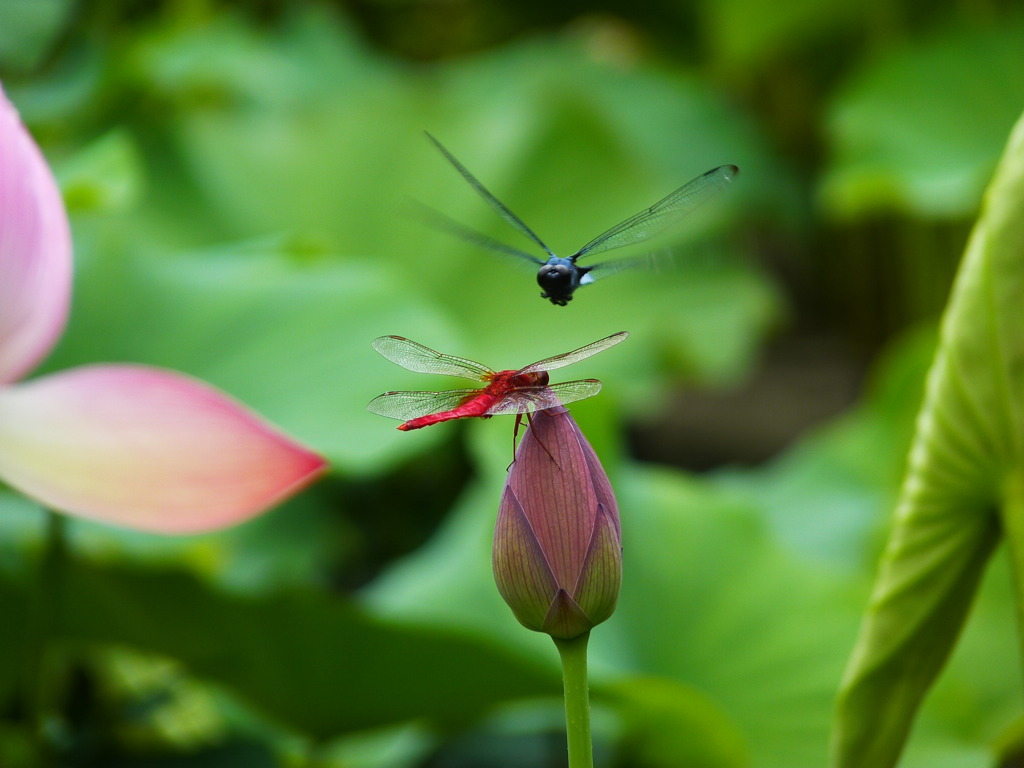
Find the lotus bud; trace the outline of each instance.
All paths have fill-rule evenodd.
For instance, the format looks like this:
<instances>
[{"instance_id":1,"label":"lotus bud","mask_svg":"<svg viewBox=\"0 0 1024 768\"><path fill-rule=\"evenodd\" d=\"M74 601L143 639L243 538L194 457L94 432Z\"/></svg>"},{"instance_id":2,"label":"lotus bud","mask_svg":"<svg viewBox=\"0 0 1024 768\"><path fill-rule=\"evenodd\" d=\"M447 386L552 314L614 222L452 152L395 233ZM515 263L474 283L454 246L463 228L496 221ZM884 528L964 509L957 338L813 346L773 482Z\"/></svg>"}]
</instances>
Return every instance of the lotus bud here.
<instances>
[{"instance_id":1,"label":"lotus bud","mask_svg":"<svg viewBox=\"0 0 1024 768\"><path fill-rule=\"evenodd\" d=\"M492 565L499 591L521 624L530 629L550 634L555 639L568 640L584 634L611 615L617 603L621 580L621 532L617 505L609 480L596 455L568 411L563 406L533 413L532 421L523 438L507 476L496 525Z\"/></svg>"}]
</instances>

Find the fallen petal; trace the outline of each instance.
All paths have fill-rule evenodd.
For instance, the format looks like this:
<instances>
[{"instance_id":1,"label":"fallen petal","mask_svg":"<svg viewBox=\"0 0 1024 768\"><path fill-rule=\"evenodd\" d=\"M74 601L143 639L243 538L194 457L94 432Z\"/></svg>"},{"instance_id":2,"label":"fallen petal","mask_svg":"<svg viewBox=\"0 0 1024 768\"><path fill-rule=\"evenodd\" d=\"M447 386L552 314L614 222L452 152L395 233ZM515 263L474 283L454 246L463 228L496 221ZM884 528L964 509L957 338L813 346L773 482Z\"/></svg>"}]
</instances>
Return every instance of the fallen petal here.
<instances>
[{"instance_id":1,"label":"fallen petal","mask_svg":"<svg viewBox=\"0 0 1024 768\"><path fill-rule=\"evenodd\" d=\"M189 533L218 529L252 518L310 482L324 466L324 460L297 444L213 387L171 371L132 365L96 365L75 369L0 390L0 479L46 505L71 514L131 528L167 533Z\"/></svg>"},{"instance_id":2,"label":"fallen petal","mask_svg":"<svg viewBox=\"0 0 1024 768\"><path fill-rule=\"evenodd\" d=\"M57 185L43 156L21 123L16 111L0 90L0 384L10 383L31 370L50 349L64 328L70 299L71 265L71 243L67 216Z\"/></svg>"}]
</instances>

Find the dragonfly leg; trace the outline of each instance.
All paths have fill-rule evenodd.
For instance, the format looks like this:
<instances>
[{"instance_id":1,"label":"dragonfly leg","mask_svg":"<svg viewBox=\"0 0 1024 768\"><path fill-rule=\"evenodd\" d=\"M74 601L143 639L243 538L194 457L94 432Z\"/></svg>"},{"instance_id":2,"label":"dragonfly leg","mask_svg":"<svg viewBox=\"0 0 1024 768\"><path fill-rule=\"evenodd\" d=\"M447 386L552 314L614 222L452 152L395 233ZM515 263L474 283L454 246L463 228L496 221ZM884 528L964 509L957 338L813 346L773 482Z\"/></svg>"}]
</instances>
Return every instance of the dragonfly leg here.
<instances>
[{"instance_id":1,"label":"dragonfly leg","mask_svg":"<svg viewBox=\"0 0 1024 768\"><path fill-rule=\"evenodd\" d=\"M524 414L520 413L517 413L514 427L513 438L513 459L506 469L507 472L515 462L515 457L517 445L518 434L523 418ZM530 418L529 414L526 414L528 421Z\"/></svg>"},{"instance_id":2,"label":"dragonfly leg","mask_svg":"<svg viewBox=\"0 0 1024 768\"><path fill-rule=\"evenodd\" d=\"M542 292L539 296L543 299L549 299L555 306L566 306L568 302L572 300L573 296L556 297L546 292Z\"/></svg>"},{"instance_id":3,"label":"dragonfly leg","mask_svg":"<svg viewBox=\"0 0 1024 768\"><path fill-rule=\"evenodd\" d=\"M558 466L558 462L554 456L546 446L543 441L537 438L537 442L544 450L552 461L554 463ZM531 427L532 425L532 415L528 413L527 415L527 419Z\"/></svg>"},{"instance_id":4,"label":"dragonfly leg","mask_svg":"<svg viewBox=\"0 0 1024 768\"><path fill-rule=\"evenodd\" d=\"M515 452L516 454L516 442L518 438L518 434L524 415L525 415L528 425L532 426L532 413L521 414L521 413L516 415L516 419L513 436L513 459L506 469L506 473L516 461ZM538 442L551 459L557 465L557 461L543 442L538 439Z\"/></svg>"}]
</instances>

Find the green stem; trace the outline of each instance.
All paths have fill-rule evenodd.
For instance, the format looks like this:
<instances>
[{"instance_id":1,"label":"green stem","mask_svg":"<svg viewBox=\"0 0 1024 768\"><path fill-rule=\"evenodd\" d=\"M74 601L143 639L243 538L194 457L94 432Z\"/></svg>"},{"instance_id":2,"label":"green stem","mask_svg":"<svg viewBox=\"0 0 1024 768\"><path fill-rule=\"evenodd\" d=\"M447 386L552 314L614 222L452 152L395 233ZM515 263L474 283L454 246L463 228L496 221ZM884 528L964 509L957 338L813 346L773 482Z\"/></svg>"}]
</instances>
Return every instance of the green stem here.
<instances>
[{"instance_id":1,"label":"green stem","mask_svg":"<svg viewBox=\"0 0 1024 768\"><path fill-rule=\"evenodd\" d=\"M562 640L553 638L560 655L563 672L569 768L593 768L593 757L590 724L589 694L587 668L587 648L589 632L570 640Z\"/></svg>"},{"instance_id":2,"label":"green stem","mask_svg":"<svg viewBox=\"0 0 1024 768\"><path fill-rule=\"evenodd\" d=\"M53 756L47 731L54 715L53 682L50 667L51 640L56 622L59 583L66 554L66 521L62 515L47 510L45 535L29 609L26 637L23 685L23 699L26 711L32 722L38 759L43 766L53 763Z\"/></svg>"}]
</instances>

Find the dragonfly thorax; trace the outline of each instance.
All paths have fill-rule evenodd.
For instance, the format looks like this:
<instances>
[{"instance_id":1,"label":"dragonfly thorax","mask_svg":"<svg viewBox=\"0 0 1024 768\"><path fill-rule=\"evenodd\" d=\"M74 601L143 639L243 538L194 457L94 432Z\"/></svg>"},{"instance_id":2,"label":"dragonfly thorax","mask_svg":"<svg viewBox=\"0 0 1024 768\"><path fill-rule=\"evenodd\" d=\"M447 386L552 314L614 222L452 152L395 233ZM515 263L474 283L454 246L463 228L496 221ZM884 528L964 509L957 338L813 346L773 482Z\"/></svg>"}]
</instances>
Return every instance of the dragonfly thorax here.
<instances>
[{"instance_id":1,"label":"dragonfly thorax","mask_svg":"<svg viewBox=\"0 0 1024 768\"><path fill-rule=\"evenodd\" d=\"M528 387L547 386L550 380L548 371L541 371L519 373L511 371L506 372L511 378L510 384L515 387Z\"/></svg>"},{"instance_id":2,"label":"dragonfly thorax","mask_svg":"<svg viewBox=\"0 0 1024 768\"><path fill-rule=\"evenodd\" d=\"M552 256L540 267L537 277L538 284L543 290L540 297L548 299L555 305L564 306L571 300L576 289L580 287L582 281L589 269L578 267L571 259Z\"/></svg>"}]
</instances>

